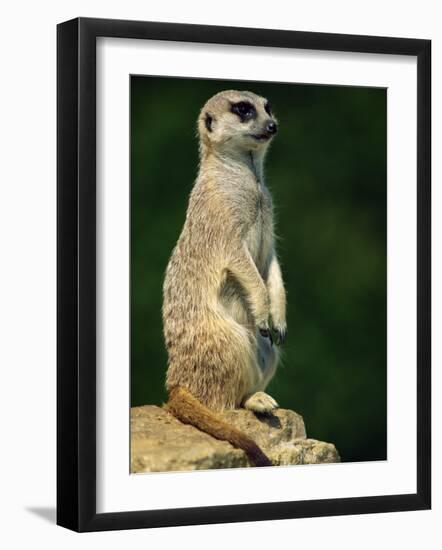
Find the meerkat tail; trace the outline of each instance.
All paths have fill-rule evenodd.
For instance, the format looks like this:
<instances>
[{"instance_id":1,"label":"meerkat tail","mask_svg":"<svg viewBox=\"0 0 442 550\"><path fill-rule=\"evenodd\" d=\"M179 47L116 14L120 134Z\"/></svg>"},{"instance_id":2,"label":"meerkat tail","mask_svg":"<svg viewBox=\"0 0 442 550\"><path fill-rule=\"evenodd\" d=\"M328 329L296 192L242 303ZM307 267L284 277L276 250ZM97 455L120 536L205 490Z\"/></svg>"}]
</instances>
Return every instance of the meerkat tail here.
<instances>
[{"instance_id":1,"label":"meerkat tail","mask_svg":"<svg viewBox=\"0 0 442 550\"><path fill-rule=\"evenodd\" d=\"M271 461L254 441L238 429L220 419L215 413L205 406L189 392L185 389L181 387L174 387L169 394L169 400L166 406L167 410L183 423L190 424L217 439L229 441L234 447L242 449L253 464L259 467L268 466L272 466Z\"/></svg>"}]
</instances>

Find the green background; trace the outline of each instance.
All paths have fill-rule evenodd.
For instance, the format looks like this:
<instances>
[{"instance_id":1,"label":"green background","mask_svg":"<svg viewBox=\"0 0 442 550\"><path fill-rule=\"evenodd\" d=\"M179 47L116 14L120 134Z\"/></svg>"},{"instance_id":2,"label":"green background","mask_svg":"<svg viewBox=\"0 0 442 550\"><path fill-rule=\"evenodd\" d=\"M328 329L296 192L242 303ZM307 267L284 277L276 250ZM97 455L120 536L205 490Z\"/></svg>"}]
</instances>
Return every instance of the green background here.
<instances>
[{"instance_id":1,"label":"green background","mask_svg":"<svg viewBox=\"0 0 442 550\"><path fill-rule=\"evenodd\" d=\"M279 254L288 296L288 337L283 349L282 363L268 389L282 407L296 410L304 417L308 436L335 443L344 462L386 459L386 89L147 77L131 77L131 405L160 404L166 400L164 385L166 362L161 320L162 282L168 259L183 226L188 198L198 167L196 120L200 109L207 99L222 89L248 89L269 99L278 118L280 130L267 156L266 180L275 202Z\"/></svg>"}]
</instances>

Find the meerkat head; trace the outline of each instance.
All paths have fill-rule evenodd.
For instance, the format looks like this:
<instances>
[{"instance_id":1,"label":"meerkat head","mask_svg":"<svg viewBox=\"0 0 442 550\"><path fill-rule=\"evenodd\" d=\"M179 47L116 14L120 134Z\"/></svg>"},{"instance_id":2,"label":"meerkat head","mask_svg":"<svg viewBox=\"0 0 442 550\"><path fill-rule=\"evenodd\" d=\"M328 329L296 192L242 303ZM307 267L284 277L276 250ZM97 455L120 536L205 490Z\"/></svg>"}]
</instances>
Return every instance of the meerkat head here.
<instances>
[{"instance_id":1,"label":"meerkat head","mask_svg":"<svg viewBox=\"0 0 442 550\"><path fill-rule=\"evenodd\" d=\"M218 93L206 102L200 114L198 121L198 128L202 150L209 150L218 149L226 153L233 152L265 151L278 128L276 119L273 114L268 100L251 92L230 90Z\"/></svg>"}]
</instances>

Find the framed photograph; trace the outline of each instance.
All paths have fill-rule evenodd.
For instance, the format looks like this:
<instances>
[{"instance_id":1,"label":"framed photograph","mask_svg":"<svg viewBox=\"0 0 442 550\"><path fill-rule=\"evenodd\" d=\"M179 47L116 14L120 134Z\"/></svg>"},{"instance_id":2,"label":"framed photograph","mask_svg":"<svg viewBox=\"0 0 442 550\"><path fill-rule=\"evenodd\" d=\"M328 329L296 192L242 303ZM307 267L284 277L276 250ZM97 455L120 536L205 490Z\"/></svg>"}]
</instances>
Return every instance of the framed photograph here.
<instances>
[{"instance_id":1,"label":"framed photograph","mask_svg":"<svg viewBox=\"0 0 442 550\"><path fill-rule=\"evenodd\" d=\"M57 523L75 531L92 531L429 509L431 505L430 234L431 41L415 39L80 18L57 26L58 253Z\"/></svg>"}]
</instances>

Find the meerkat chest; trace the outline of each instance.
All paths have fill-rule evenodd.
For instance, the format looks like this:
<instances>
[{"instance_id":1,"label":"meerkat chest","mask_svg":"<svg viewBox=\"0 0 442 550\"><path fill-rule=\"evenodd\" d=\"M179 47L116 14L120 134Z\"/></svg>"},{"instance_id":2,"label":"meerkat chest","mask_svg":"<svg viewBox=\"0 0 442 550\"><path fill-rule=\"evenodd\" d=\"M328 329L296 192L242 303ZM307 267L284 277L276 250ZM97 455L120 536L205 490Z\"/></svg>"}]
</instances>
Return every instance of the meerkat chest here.
<instances>
[{"instance_id":1,"label":"meerkat chest","mask_svg":"<svg viewBox=\"0 0 442 550\"><path fill-rule=\"evenodd\" d=\"M272 203L270 194L268 190L259 186L256 191L254 199L254 204L253 215L247 237L247 242L249 250L260 272L264 269L265 262L271 246L273 229L272 210Z\"/></svg>"}]
</instances>

